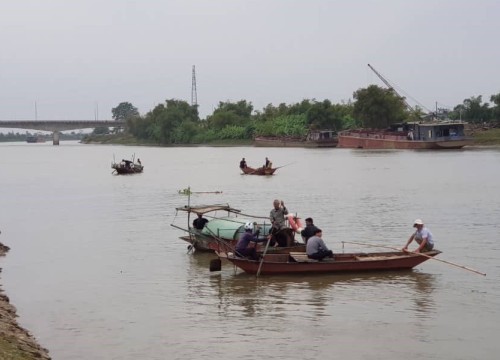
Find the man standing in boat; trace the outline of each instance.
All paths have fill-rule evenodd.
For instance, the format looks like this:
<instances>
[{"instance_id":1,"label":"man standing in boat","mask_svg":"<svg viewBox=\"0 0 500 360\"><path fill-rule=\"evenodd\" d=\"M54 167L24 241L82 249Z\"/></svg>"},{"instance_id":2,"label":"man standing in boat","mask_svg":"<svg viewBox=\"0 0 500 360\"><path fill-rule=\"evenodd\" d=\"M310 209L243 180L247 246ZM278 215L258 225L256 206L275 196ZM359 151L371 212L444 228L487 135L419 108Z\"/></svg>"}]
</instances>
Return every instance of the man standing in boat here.
<instances>
[{"instance_id":1,"label":"man standing in boat","mask_svg":"<svg viewBox=\"0 0 500 360\"><path fill-rule=\"evenodd\" d=\"M407 251L410 243L414 240L420 245L414 252L422 252L431 251L434 246L433 236L431 232L425 227L423 221L420 219L415 219L413 227L417 229L410 237L405 246L402 250Z\"/></svg>"},{"instance_id":2,"label":"man standing in boat","mask_svg":"<svg viewBox=\"0 0 500 360\"><path fill-rule=\"evenodd\" d=\"M324 242L321 237L322 235L322 230L316 227L315 235L308 239L306 247L306 251L308 258L317 260L321 260L326 257L333 258L333 254L332 250L328 249L328 248Z\"/></svg>"},{"instance_id":3,"label":"man standing in boat","mask_svg":"<svg viewBox=\"0 0 500 360\"><path fill-rule=\"evenodd\" d=\"M240 169L244 170L242 169L247 168L247 164L245 158L241 158L243 159L240 162Z\"/></svg>"},{"instance_id":4,"label":"man standing in boat","mask_svg":"<svg viewBox=\"0 0 500 360\"><path fill-rule=\"evenodd\" d=\"M283 200L281 200L275 199L273 203L273 208L270 212L270 219L272 226L273 229L280 230L284 228L286 228L285 215L287 215L288 211L284 204Z\"/></svg>"},{"instance_id":5,"label":"man standing in boat","mask_svg":"<svg viewBox=\"0 0 500 360\"><path fill-rule=\"evenodd\" d=\"M266 160L265 163L264 168L267 169L272 167L272 163L268 158L267 156L265 159Z\"/></svg>"}]
</instances>

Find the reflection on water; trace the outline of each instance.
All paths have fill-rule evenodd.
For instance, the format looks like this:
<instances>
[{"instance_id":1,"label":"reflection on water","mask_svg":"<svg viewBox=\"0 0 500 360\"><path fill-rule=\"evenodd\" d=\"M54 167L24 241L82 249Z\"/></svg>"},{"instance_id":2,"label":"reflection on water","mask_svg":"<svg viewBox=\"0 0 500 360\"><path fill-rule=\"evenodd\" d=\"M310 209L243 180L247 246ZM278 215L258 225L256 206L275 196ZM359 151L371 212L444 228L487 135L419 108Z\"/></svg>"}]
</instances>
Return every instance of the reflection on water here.
<instances>
[{"instance_id":1,"label":"reflection on water","mask_svg":"<svg viewBox=\"0 0 500 360\"><path fill-rule=\"evenodd\" d=\"M208 296L215 301L221 315L250 317L259 316L264 312L271 312L277 317L282 317L295 308L299 313L304 305L308 310L300 315L305 317L330 316L328 309L337 301L341 302L346 300L337 300L337 294L353 294L352 302L370 301L372 297L386 297L391 305L407 301L406 310L410 312L406 315L418 318L431 318L435 310L435 302L433 295L437 280L436 275L424 273L415 270L359 273L347 274L301 274L257 277L243 272L224 260L221 272L209 273L209 262L217 257L213 254L201 253L193 253L189 260L189 276L187 280L188 300L198 303L202 297ZM210 299L204 299L210 304Z\"/></svg>"},{"instance_id":2,"label":"reflection on water","mask_svg":"<svg viewBox=\"0 0 500 360\"><path fill-rule=\"evenodd\" d=\"M342 149L196 148L165 148L106 146L0 146L3 155L0 187L0 217L3 242L12 249L2 261L4 289L18 310L20 323L27 326L56 359L172 359L205 358L209 360L271 358L312 359L336 357L350 359L433 359L495 359L500 320L499 299L498 204L500 161L499 150L450 152L364 151ZM242 273L226 262L218 274L208 271L213 254L187 254L186 243L177 238L184 234L171 226L176 207L186 205L187 198L177 192L189 186L196 191L222 190L222 194L198 194L191 196L191 205L227 203L249 214L268 216L274 198L284 199L289 210L304 218L310 216L323 231L326 243L336 252L342 251L342 240L402 247L409 236L413 219L423 217L435 236L440 257L488 272L486 279L428 260L413 271L374 273L256 277ZM241 176L237 164L243 155L254 162L269 156L278 164L297 163L283 168L273 177ZM110 175L110 160L114 154L138 154L146 164L145 172L137 176L119 177ZM344 251L373 251L349 245ZM432 176L416 176L416 169L423 169ZM470 252L470 242L478 245Z\"/></svg>"}]
</instances>

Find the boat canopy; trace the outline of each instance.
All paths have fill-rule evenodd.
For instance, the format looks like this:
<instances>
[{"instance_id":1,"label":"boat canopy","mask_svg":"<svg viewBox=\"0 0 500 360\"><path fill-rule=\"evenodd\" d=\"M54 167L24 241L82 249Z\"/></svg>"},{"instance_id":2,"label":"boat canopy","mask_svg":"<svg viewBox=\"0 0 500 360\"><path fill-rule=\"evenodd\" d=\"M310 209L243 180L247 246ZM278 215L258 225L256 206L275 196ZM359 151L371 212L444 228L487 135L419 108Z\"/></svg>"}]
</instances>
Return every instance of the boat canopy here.
<instances>
[{"instance_id":1,"label":"boat canopy","mask_svg":"<svg viewBox=\"0 0 500 360\"><path fill-rule=\"evenodd\" d=\"M225 217L223 218L216 218L211 220L206 223L204 228L202 229L201 233L208 236L217 236L218 238L231 239L237 240L242 232L244 232L244 224L247 222L253 222L252 220L244 218ZM263 238L268 234L271 229L271 223L263 223L265 224L259 223L261 229L259 238Z\"/></svg>"},{"instance_id":2,"label":"boat canopy","mask_svg":"<svg viewBox=\"0 0 500 360\"><path fill-rule=\"evenodd\" d=\"M231 239L238 239L239 235L238 234L243 231L243 226L247 220L232 217L230 218L219 218L213 219L207 222L201 232L205 235L210 236L217 236L218 238Z\"/></svg>"}]
</instances>

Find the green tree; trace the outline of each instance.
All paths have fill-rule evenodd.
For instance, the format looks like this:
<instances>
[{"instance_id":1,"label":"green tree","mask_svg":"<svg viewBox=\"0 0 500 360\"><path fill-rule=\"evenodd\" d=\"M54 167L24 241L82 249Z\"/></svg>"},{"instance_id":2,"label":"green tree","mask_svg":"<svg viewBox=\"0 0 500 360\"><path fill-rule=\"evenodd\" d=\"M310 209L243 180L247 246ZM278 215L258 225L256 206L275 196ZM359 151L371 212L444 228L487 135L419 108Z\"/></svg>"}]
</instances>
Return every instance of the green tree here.
<instances>
[{"instance_id":1,"label":"green tree","mask_svg":"<svg viewBox=\"0 0 500 360\"><path fill-rule=\"evenodd\" d=\"M121 121L126 120L131 117L138 116L139 116L139 114L138 109L128 102L121 102L117 107L113 108L112 109L112 116L115 121Z\"/></svg>"},{"instance_id":2,"label":"green tree","mask_svg":"<svg viewBox=\"0 0 500 360\"><path fill-rule=\"evenodd\" d=\"M364 127L373 128L385 128L394 123L401 122L407 118L406 105L404 99L396 94L392 89L384 89L376 85L371 85L367 88L358 89L353 95L355 100L353 112L354 117L359 119Z\"/></svg>"},{"instance_id":3,"label":"green tree","mask_svg":"<svg viewBox=\"0 0 500 360\"><path fill-rule=\"evenodd\" d=\"M482 96L480 95L478 96L472 96L464 100L463 104L457 105L454 109L454 117L458 112L460 119L474 123L478 123L487 122L491 120L492 114L492 109L489 108L489 103L482 103Z\"/></svg>"},{"instance_id":4,"label":"green tree","mask_svg":"<svg viewBox=\"0 0 500 360\"><path fill-rule=\"evenodd\" d=\"M491 95L490 100L495 106L492 109L492 119L498 121L500 121L500 93L493 95Z\"/></svg>"},{"instance_id":5,"label":"green tree","mask_svg":"<svg viewBox=\"0 0 500 360\"><path fill-rule=\"evenodd\" d=\"M219 102L219 106L214 111L212 115L207 117L207 121L209 128L220 129L230 125L243 126L248 125L252 120L251 116L253 109L253 105L245 100L242 100L236 103L228 102Z\"/></svg>"}]
</instances>

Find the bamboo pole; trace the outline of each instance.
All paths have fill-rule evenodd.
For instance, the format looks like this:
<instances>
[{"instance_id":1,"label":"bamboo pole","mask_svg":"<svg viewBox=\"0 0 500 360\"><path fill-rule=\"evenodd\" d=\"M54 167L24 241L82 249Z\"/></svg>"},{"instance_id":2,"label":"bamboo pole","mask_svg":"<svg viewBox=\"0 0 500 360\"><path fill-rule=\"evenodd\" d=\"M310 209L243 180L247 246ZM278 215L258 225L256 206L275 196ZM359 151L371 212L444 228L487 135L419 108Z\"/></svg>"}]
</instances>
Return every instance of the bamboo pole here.
<instances>
[{"instance_id":1,"label":"bamboo pole","mask_svg":"<svg viewBox=\"0 0 500 360\"><path fill-rule=\"evenodd\" d=\"M266 254L271 240L271 236L269 236L267 241L265 249L263 253L262 258L259 265L258 270L256 274L256 277L259 277L264 260Z\"/></svg>"},{"instance_id":2,"label":"bamboo pole","mask_svg":"<svg viewBox=\"0 0 500 360\"><path fill-rule=\"evenodd\" d=\"M412 251L407 250L403 252L405 252L421 256L438 261L457 267L466 270L476 273L481 275L486 276L486 273L481 272L468 267L444 260L438 259L432 256L427 255L424 253L419 253ZM401 249L389 246L377 244L373 244L357 242L343 241L341 242L343 243L354 244L372 247L377 247L386 248L398 251L402 251Z\"/></svg>"}]
</instances>

